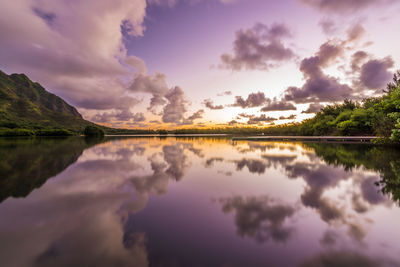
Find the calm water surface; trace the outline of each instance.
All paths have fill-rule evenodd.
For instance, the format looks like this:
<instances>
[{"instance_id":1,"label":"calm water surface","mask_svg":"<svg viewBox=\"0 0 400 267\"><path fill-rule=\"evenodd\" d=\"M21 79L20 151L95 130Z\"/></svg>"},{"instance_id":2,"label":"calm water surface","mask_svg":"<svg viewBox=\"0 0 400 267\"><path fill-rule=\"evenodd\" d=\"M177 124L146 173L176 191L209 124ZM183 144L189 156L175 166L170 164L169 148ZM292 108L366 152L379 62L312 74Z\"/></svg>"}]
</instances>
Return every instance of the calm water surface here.
<instances>
[{"instance_id":1,"label":"calm water surface","mask_svg":"<svg viewBox=\"0 0 400 267\"><path fill-rule=\"evenodd\" d=\"M282 266L400 266L399 200L400 196L400 150L364 145L232 141L226 138L198 138L138 138L87 140L80 138L58 139L0 139L0 266L9 267L40 266Z\"/></svg>"}]
</instances>

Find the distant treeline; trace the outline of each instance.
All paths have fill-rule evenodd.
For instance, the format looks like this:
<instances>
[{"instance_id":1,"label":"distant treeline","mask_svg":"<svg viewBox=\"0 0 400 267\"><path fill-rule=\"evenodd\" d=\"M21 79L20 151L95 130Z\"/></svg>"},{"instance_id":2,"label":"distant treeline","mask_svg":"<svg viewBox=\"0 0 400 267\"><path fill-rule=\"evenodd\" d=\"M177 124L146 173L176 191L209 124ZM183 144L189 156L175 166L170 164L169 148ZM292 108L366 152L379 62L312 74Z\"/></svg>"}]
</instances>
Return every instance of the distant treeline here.
<instances>
[{"instance_id":1,"label":"distant treeline","mask_svg":"<svg viewBox=\"0 0 400 267\"><path fill-rule=\"evenodd\" d=\"M253 127L235 127L196 129L184 129L172 131L168 133L183 134L210 134L214 133L235 134L253 134L276 135L313 136L330 135L339 136L371 135L378 136L398 142L400 141L400 72L394 75L393 82L389 83L382 96L367 98L360 102L350 100L346 100L341 104L335 104L326 106L312 118L298 123L280 125L261 128Z\"/></svg>"},{"instance_id":2,"label":"distant treeline","mask_svg":"<svg viewBox=\"0 0 400 267\"><path fill-rule=\"evenodd\" d=\"M242 126L234 127L196 128L177 129L173 130L131 129L124 129L110 128L87 122L86 128L94 127L94 131L85 132L84 125L80 131L61 128L55 128L27 127L21 128L16 125L0 125L0 136L59 136L78 135L82 134L89 135L103 135L104 133L110 135L130 135L157 134L161 135L174 134L218 134L241 135L252 135L256 134L273 135L315 136L328 135L341 135L345 136L364 135L370 135L379 136L396 142L400 142L400 72L394 75L393 82L389 83L382 96L367 98L360 102L350 100L346 100L341 104L335 104L326 106L312 118L296 123L265 127Z\"/></svg>"}]
</instances>

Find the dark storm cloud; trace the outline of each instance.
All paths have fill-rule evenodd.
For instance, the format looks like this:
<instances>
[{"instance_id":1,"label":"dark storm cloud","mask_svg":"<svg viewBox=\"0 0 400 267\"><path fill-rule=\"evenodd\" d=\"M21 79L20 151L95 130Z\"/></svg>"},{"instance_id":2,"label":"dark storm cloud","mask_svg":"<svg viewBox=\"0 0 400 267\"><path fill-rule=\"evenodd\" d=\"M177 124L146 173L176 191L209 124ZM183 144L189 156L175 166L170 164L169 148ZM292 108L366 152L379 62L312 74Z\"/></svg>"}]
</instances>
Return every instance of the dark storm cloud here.
<instances>
[{"instance_id":1,"label":"dark storm cloud","mask_svg":"<svg viewBox=\"0 0 400 267\"><path fill-rule=\"evenodd\" d=\"M270 102L260 110L264 112L269 111L280 111L293 110L297 110L297 108L291 103L290 102L278 101L275 100Z\"/></svg>"},{"instance_id":2,"label":"dark storm cloud","mask_svg":"<svg viewBox=\"0 0 400 267\"><path fill-rule=\"evenodd\" d=\"M302 2L312 7L325 12L342 14L340 13L348 13L356 11L369 7L373 5L377 5L386 3L390 3L390 1L382 0L299 0Z\"/></svg>"},{"instance_id":3,"label":"dark storm cloud","mask_svg":"<svg viewBox=\"0 0 400 267\"><path fill-rule=\"evenodd\" d=\"M283 24L275 24L269 27L260 23L249 29L236 31L236 38L234 42L234 54L225 54L221 55L222 67L234 70L239 70L246 69L253 70L258 69L264 70L269 68L275 64L292 59L295 55L293 51L285 46L282 41L283 39L291 36L289 29Z\"/></svg>"},{"instance_id":4,"label":"dark storm cloud","mask_svg":"<svg viewBox=\"0 0 400 267\"><path fill-rule=\"evenodd\" d=\"M386 85L391 79L393 75L389 70L394 66L394 62L391 57L387 57L380 60L376 59L370 60L361 66L360 79L361 84L370 89L384 89Z\"/></svg>"},{"instance_id":5,"label":"dark storm cloud","mask_svg":"<svg viewBox=\"0 0 400 267\"><path fill-rule=\"evenodd\" d=\"M212 110L220 110L224 108L224 106L222 105L214 105L213 101L210 99L206 99L203 101L203 105L204 105L208 108Z\"/></svg>"},{"instance_id":6,"label":"dark storm cloud","mask_svg":"<svg viewBox=\"0 0 400 267\"><path fill-rule=\"evenodd\" d=\"M307 109L301 112L306 114L315 113L320 112L323 107L324 109L324 106L318 103L311 103Z\"/></svg>"},{"instance_id":7,"label":"dark storm cloud","mask_svg":"<svg viewBox=\"0 0 400 267\"><path fill-rule=\"evenodd\" d=\"M252 238L259 242L264 242L271 239L277 242L285 242L289 240L294 232L294 228L285 225L285 221L292 217L297 212L295 207L267 197L249 197L245 198L240 196L236 196L231 198L223 198L218 201L222 204L222 209L224 213L229 213L233 212L235 215L235 222L237 229L238 236L248 237Z\"/></svg>"},{"instance_id":8,"label":"dark storm cloud","mask_svg":"<svg viewBox=\"0 0 400 267\"><path fill-rule=\"evenodd\" d=\"M258 93L253 93L249 94L246 100L242 99L244 98L240 96L236 96L235 98L235 102L232 106L244 108L258 107L263 105L270 100L264 96L266 95L262 92L256 92Z\"/></svg>"}]
</instances>

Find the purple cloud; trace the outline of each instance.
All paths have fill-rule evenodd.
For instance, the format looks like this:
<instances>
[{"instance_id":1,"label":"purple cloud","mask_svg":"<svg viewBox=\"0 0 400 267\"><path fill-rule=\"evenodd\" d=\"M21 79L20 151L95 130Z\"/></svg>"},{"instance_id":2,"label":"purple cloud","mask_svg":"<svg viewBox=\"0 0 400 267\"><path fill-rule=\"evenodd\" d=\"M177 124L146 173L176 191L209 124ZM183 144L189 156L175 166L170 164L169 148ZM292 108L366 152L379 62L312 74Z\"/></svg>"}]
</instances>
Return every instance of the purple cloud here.
<instances>
[{"instance_id":1,"label":"purple cloud","mask_svg":"<svg viewBox=\"0 0 400 267\"><path fill-rule=\"evenodd\" d=\"M302 2L318 10L330 13L337 13L339 14L344 13L348 13L356 11L369 7L373 5L379 5L387 3L390 3L390 1L384 0L299 0Z\"/></svg>"},{"instance_id":2,"label":"purple cloud","mask_svg":"<svg viewBox=\"0 0 400 267\"><path fill-rule=\"evenodd\" d=\"M224 108L224 106L222 105L214 105L213 101L211 99L207 99L203 101L203 104L208 108L212 110L220 110Z\"/></svg>"},{"instance_id":3,"label":"purple cloud","mask_svg":"<svg viewBox=\"0 0 400 267\"><path fill-rule=\"evenodd\" d=\"M225 54L221 55L221 59L222 63L221 67L236 70L248 69L251 70L265 70L280 62L286 61L293 58L295 55L293 51L285 46L282 41L283 39L291 36L288 28L283 24L275 24L270 27L260 23L251 28L244 30L240 30L236 32L236 37L234 43L234 54Z\"/></svg>"},{"instance_id":4,"label":"purple cloud","mask_svg":"<svg viewBox=\"0 0 400 267\"><path fill-rule=\"evenodd\" d=\"M388 70L394 66L394 62L391 57L387 57L378 61L377 59L370 60L361 66L360 79L361 84L367 88L376 90L379 89L383 89L393 76L393 74Z\"/></svg>"},{"instance_id":5,"label":"purple cloud","mask_svg":"<svg viewBox=\"0 0 400 267\"><path fill-rule=\"evenodd\" d=\"M236 96L235 99L235 103L231 106L245 108L257 107L261 106L267 102L268 102L269 98L268 100L263 92L259 92L255 93L250 93L245 101L241 96Z\"/></svg>"},{"instance_id":6,"label":"purple cloud","mask_svg":"<svg viewBox=\"0 0 400 267\"><path fill-rule=\"evenodd\" d=\"M261 111L265 112L268 111L278 111L293 110L297 110L297 109L292 103L288 102L274 100L274 101L269 102L268 104L261 109Z\"/></svg>"},{"instance_id":7,"label":"purple cloud","mask_svg":"<svg viewBox=\"0 0 400 267\"><path fill-rule=\"evenodd\" d=\"M302 112L302 113L307 114L316 113L320 111L321 111L322 108L324 108L324 106L318 103L311 103L307 109L303 111Z\"/></svg>"}]
</instances>

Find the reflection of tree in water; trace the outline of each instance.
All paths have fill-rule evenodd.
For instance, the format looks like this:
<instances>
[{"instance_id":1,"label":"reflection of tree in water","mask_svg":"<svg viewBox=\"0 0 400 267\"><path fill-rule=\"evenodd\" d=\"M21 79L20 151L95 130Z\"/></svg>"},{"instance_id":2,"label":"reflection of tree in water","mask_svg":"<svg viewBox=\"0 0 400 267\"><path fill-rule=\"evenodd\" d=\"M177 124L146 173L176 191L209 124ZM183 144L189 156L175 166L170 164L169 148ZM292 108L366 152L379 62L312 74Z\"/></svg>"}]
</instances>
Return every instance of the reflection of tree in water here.
<instances>
[{"instance_id":1,"label":"reflection of tree in water","mask_svg":"<svg viewBox=\"0 0 400 267\"><path fill-rule=\"evenodd\" d=\"M289 240L294 230L292 227L285 226L285 220L289 219L295 214L296 210L292 205L288 205L267 197L250 197L244 198L240 196L236 196L231 198L223 198L219 200L222 205L222 209L224 213L229 213L233 212L235 215L235 222L239 236L245 236L253 238L259 242L263 242L269 240L270 238L275 241L282 242Z\"/></svg>"},{"instance_id":2,"label":"reflection of tree in water","mask_svg":"<svg viewBox=\"0 0 400 267\"><path fill-rule=\"evenodd\" d=\"M39 187L43 184L50 178L61 172L77 160L85 149L102 141L98 139L86 139L73 137L71 138L35 138L23 139L19 138L13 139L0 139L0 202L11 196L14 197L25 197L34 189Z\"/></svg>"},{"instance_id":3,"label":"reflection of tree in water","mask_svg":"<svg viewBox=\"0 0 400 267\"><path fill-rule=\"evenodd\" d=\"M395 147L365 145L343 144L326 144L308 143L304 145L313 148L316 154L324 160L328 164L336 166L343 166L347 170L351 170L355 168L362 167L368 170L379 172L381 177L380 181L375 181L375 184L380 187L382 192L390 197L399 204L400 202L400 149ZM363 185L366 187L369 185Z\"/></svg>"}]
</instances>

